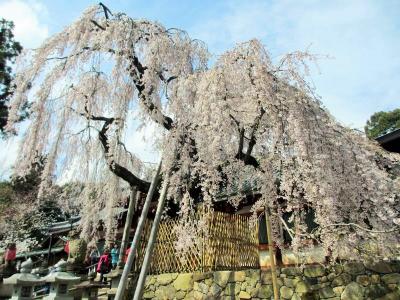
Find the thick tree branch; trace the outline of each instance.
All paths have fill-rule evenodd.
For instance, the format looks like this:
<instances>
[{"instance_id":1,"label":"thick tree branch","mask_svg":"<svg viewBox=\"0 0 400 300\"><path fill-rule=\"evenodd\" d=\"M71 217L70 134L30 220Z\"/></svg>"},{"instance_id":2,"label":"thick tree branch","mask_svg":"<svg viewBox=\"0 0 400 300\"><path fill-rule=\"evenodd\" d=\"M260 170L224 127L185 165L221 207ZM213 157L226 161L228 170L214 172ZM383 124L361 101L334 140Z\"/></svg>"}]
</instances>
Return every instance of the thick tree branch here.
<instances>
[{"instance_id":1,"label":"thick tree branch","mask_svg":"<svg viewBox=\"0 0 400 300\"><path fill-rule=\"evenodd\" d=\"M262 118L265 113L265 111L261 106L260 110L260 114L256 118L252 127L249 143L246 153L245 158L245 163L249 162L249 161L251 158L251 154L253 149L256 144L256 133L259 127L260 122Z\"/></svg>"},{"instance_id":2,"label":"thick tree branch","mask_svg":"<svg viewBox=\"0 0 400 300\"><path fill-rule=\"evenodd\" d=\"M239 130L239 142L237 155L238 157L242 157L243 151L244 139L244 135L245 131L243 127Z\"/></svg>"},{"instance_id":3,"label":"thick tree branch","mask_svg":"<svg viewBox=\"0 0 400 300\"><path fill-rule=\"evenodd\" d=\"M257 159L252 156L251 155L251 149L249 154L248 155L244 153L243 152L243 148L245 135L244 134L245 132L239 121L232 115L230 113L230 116L234 123L237 125L239 134L239 141L238 150L236 155L235 158L245 163L245 165L250 165L256 168L260 167L259 166ZM252 149L254 146L253 144Z\"/></svg>"},{"instance_id":4,"label":"thick tree branch","mask_svg":"<svg viewBox=\"0 0 400 300\"><path fill-rule=\"evenodd\" d=\"M97 23L95 20L91 20L92 23L99 28L104 31L106 30L106 28Z\"/></svg>"},{"instance_id":5,"label":"thick tree branch","mask_svg":"<svg viewBox=\"0 0 400 300\"><path fill-rule=\"evenodd\" d=\"M101 2L99 4L103 9L103 11L105 15L106 19L109 19L109 13L112 16L113 15L110 9Z\"/></svg>"},{"instance_id":6,"label":"thick tree branch","mask_svg":"<svg viewBox=\"0 0 400 300\"><path fill-rule=\"evenodd\" d=\"M117 176L124 180L132 186L136 187L139 192L147 193L151 183L145 181L141 179L136 176L126 168L117 163L114 159L107 159L110 153L110 149L108 141L107 132L112 124L116 119L102 116L94 116L90 114L86 105L85 106L85 113L78 113L81 115L91 120L96 121L100 121L104 122L102 127L100 131L98 132L100 141L103 147L106 158L107 164L111 172L112 172Z\"/></svg>"},{"instance_id":7,"label":"thick tree branch","mask_svg":"<svg viewBox=\"0 0 400 300\"><path fill-rule=\"evenodd\" d=\"M110 170L117 176L121 178L127 182L132 186L136 187L138 191L146 193L150 187L150 183L142 180L136 176L126 168L120 165L113 159L107 161ZM108 143L107 132L110 126L115 120L114 118L110 118L91 116L90 119L97 121L105 121L99 133L99 139L104 149L105 156L108 156L110 148Z\"/></svg>"},{"instance_id":8,"label":"thick tree branch","mask_svg":"<svg viewBox=\"0 0 400 300\"><path fill-rule=\"evenodd\" d=\"M142 80L144 73L147 69L146 67L142 65L138 58L134 55L130 55L129 58L131 64L129 68L130 72L130 75L133 80L136 87L138 91L139 99L142 103L147 109L149 111L150 115L155 122L163 126L165 129L170 130L173 124L173 120L169 117L164 115L161 111L160 108L155 105L149 98L154 91L154 89L150 89L147 96L145 93L145 86ZM175 79L174 77L171 77L166 80L169 81Z\"/></svg>"}]
</instances>

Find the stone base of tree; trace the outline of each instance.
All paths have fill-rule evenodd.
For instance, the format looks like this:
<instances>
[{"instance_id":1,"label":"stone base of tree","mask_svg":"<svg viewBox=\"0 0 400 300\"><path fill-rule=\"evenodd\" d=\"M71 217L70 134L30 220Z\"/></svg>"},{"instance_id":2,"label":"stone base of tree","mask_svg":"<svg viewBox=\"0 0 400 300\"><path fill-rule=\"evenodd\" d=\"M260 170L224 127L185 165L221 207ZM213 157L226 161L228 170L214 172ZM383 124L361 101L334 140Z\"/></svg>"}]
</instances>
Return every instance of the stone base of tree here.
<instances>
[{"instance_id":1,"label":"stone base of tree","mask_svg":"<svg viewBox=\"0 0 400 300\"><path fill-rule=\"evenodd\" d=\"M316 265L303 267L292 267L282 268L278 270L279 277L278 282L281 299L299 300L304 299L328 299L335 300L400 299L400 262L381 262L373 264L366 264L351 262L345 264L329 266ZM172 273L147 276L143 298L148 299L272 299L273 291L271 275L269 271L250 269L239 271L221 271L202 273Z\"/></svg>"}]
</instances>

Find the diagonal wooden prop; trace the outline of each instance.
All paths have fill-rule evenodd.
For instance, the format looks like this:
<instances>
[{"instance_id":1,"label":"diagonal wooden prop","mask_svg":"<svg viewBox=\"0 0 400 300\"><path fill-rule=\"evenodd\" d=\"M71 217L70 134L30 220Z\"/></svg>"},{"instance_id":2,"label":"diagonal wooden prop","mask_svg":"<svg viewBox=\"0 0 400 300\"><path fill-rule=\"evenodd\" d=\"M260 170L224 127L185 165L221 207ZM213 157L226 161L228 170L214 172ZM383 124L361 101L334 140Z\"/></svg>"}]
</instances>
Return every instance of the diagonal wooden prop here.
<instances>
[{"instance_id":1,"label":"diagonal wooden prop","mask_svg":"<svg viewBox=\"0 0 400 300\"><path fill-rule=\"evenodd\" d=\"M132 268L133 263L135 255L137 251L139 244L145 221L147 216L150 205L159 180L162 161L160 161L155 174L152 180L150 188L147 195L137 227L135 233L134 238L131 244L131 249L126 263L124 267L122 275L120 280L115 298L115 300L122 300L124 295L128 279L129 273Z\"/></svg>"}]
</instances>

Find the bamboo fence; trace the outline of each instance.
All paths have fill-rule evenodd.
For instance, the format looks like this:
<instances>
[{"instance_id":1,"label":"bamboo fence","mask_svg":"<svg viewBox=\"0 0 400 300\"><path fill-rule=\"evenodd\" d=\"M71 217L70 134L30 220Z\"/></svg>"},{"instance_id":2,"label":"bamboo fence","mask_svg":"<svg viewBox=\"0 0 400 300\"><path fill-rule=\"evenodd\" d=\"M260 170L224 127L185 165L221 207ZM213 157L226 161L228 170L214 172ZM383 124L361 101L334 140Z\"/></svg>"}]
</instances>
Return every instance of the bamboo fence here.
<instances>
[{"instance_id":1,"label":"bamboo fence","mask_svg":"<svg viewBox=\"0 0 400 300\"><path fill-rule=\"evenodd\" d=\"M258 230L257 226L252 226L248 217L239 215L232 215L220 212L209 212L204 215L206 223L206 227L205 231L200 238L200 241L192 244L183 255L177 252L175 246L177 239L175 227L178 225L179 219L171 219L161 222L158 233L152 257L149 274L192 272L196 271L237 270L247 268L259 268L258 240ZM142 263L145 247L151 229L152 221L148 219L145 224L139 249L135 260L134 271L138 271Z\"/></svg>"}]
</instances>

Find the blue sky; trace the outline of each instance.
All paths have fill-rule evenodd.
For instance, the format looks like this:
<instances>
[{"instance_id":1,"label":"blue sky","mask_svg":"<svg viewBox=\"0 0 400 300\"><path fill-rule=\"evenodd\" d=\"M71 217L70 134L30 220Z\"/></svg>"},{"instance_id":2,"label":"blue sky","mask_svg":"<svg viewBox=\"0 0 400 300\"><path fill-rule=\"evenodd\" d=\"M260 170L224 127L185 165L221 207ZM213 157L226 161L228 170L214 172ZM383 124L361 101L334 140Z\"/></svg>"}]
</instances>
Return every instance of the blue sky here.
<instances>
[{"instance_id":1,"label":"blue sky","mask_svg":"<svg viewBox=\"0 0 400 300\"><path fill-rule=\"evenodd\" d=\"M336 119L348 126L361 129L370 115L376 111L393 109L400 106L400 0L379 0L315 1L311 0L295 1L264 1L260 0L248 1L188 1L162 0L158 1L120 0L115 1L107 0L103 2L113 11L124 12L133 17L156 20L168 27L177 27L185 30L194 38L200 39L207 43L211 52L217 56L237 43L253 38L261 39L275 59L289 51L303 50L310 46L311 52L328 55L333 58L320 61L320 68L313 73L313 80L318 94L322 97L322 101ZM93 1L19 0L0 0L0 17L14 20L16 27L16 35L25 47L35 47L48 36L60 30L78 17L84 8L97 2ZM0 152L0 163L9 155L10 151L2 142Z\"/></svg>"}]
</instances>

